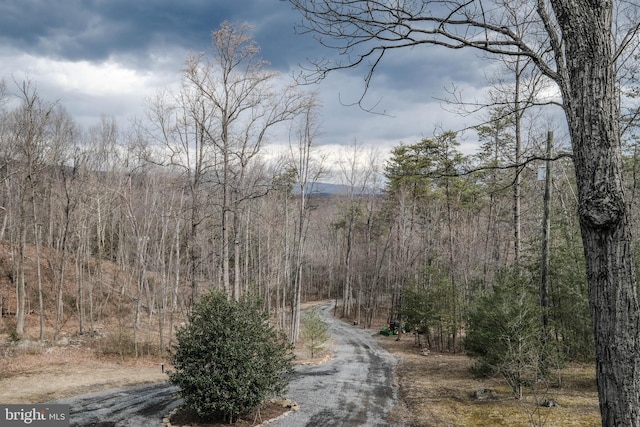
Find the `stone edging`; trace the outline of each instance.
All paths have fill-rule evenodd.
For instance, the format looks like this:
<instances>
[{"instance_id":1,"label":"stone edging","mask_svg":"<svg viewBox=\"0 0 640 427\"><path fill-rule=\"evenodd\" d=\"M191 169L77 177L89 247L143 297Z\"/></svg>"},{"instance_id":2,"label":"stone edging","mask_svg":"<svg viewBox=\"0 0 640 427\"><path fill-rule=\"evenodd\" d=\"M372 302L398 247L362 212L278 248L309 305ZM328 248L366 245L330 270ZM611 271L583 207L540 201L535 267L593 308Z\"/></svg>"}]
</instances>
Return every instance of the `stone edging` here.
<instances>
[{"instance_id":1,"label":"stone edging","mask_svg":"<svg viewBox=\"0 0 640 427\"><path fill-rule=\"evenodd\" d=\"M265 426L266 425L281 419L285 417L291 413L296 411L300 408L297 403L287 399L279 400L273 399L268 402L280 404L285 407L290 409L277 417L267 420L266 420L259 424L255 425L255 427ZM180 427L182 426L172 424L170 421L172 415L173 415L181 408L175 408L168 414L162 418L162 424L167 427Z\"/></svg>"}]
</instances>

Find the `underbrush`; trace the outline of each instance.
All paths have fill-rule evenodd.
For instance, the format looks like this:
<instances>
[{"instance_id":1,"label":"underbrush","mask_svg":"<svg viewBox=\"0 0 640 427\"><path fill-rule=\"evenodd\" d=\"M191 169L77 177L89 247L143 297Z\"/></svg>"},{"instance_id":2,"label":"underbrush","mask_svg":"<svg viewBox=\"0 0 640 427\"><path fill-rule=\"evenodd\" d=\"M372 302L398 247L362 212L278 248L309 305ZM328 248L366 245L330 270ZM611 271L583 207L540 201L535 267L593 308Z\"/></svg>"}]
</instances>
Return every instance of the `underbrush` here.
<instances>
[{"instance_id":1,"label":"underbrush","mask_svg":"<svg viewBox=\"0 0 640 427\"><path fill-rule=\"evenodd\" d=\"M121 333L109 334L105 336L93 339L93 345L96 355L101 356L118 356L121 358L133 358L149 356L162 356L159 344L155 342L147 340L138 340L134 338L133 334L128 331Z\"/></svg>"},{"instance_id":2,"label":"underbrush","mask_svg":"<svg viewBox=\"0 0 640 427\"><path fill-rule=\"evenodd\" d=\"M398 342L394 337L379 336L378 341L384 348L400 357L403 362L397 371L401 400L409 413L410 425L417 427L454 426L458 427L497 426L585 426L600 425L594 366L587 364L569 364L561 370L562 387L547 387L541 384L526 389L522 399L514 399L511 389L502 378L476 379L470 371L473 361L463 354L433 353L422 355L420 349L413 345L413 340L409 337ZM483 389L490 389L494 392L488 399L476 399L472 393ZM553 403L552 407L541 406L546 403Z\"/></svg>"}]
</instances>

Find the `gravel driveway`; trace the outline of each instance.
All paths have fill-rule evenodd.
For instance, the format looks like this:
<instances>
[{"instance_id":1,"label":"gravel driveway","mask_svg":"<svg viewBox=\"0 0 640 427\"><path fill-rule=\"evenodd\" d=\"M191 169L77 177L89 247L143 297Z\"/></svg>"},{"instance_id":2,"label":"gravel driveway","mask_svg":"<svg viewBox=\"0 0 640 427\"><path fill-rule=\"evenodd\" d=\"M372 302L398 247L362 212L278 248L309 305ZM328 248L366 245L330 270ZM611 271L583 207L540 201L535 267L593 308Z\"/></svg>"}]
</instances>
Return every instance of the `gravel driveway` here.
<instances>
[{"instance_id":1,"label":"gravel driveway","mask_svg":"<svg viewBox=\"0 0 640 427\"><path fill-rule=\"evenodd\" d=\"M397 388L394 384L393 375L396 359L389 353L380 347L372 336L373 332L359 329L335 318L331 315L332 304L326 304L319 307L324 319L330 326L329 331L336 345L334 357L330 362L318 366L298 367L289 387L288 397L300 404L300 409L269 425L274 427L329 426L391 426L400 424L392 424L388 419L397 400Z\"/></svg>"},{"instance_id":2,"label":"gravel driveway","mask_svg":"<svg viewBox=\"0 0 640 427\"><path fill-rule=\"evenodd\" d=\"M299 409L268 425L272 427L335 426L401 426L388 421L397 400L397 389L392 381L396 359L377 344L370 330L366 331L349 325L333 317L331 313L333 305L329 303L318 307L321 314L330 327L329 331L335 344L335 352L332 361L316 366L297 366L290 383L287 397L298 403ZM70 404L70 426L118 426L141 427L161 425L160 418L179 404L176 394L176 388L167 382L105 391L51 402Z\"/></svg>"},{"instance_id":3,"label":"gravel driveway","mask_svg":"<svg viewBox=\"0 0 640 427\"><path fill-rule=\"evenodd\" d=\"M117 426L139 427L158 426L162 425L161 418L168 413L180 403L176 395L178 388L165 382L108 390L49 402L51 403L70 404L70 426L98 426L102 427Z\"/></svg>"}]
</instances>

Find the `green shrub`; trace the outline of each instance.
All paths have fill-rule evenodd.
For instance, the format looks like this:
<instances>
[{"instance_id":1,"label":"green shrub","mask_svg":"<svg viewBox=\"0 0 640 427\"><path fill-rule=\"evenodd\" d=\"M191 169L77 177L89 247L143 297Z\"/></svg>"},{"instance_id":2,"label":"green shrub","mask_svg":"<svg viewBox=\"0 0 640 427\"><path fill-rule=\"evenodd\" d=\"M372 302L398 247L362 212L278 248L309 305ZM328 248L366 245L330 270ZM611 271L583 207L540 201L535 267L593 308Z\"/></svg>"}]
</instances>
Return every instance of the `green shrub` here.
<instances>
[{"instance_id":1,"label":"green shrub","mask_svg":"<svg viewBox=\"0 0 640 427\"><path fill-rule=\"evenodd\" d=\"M514 272L507 271L500 274L492 290L481 296L469 315L464 343L466 353L477 361L471 372L481 376L500 375L509 383L516 398L521 398L524 386L535 384L549 375L549 369L559 363L557 352L552 343L544 343L541 321L542 312L535 292L536 288L523 277Z\"/></svg>"},{"instance_id":2,"label":"green shrub","mask_svg":"<svg viewBox=\"0 0 640 427\"><path fill-rule=\"evenodd\" d=\"M231 423L239 416L249 412L271 396L283 393L288 385L288 375L292 370L292 357L291 346L282 332L276 330L268 324L268 316L263 312L260 302L254 298L245 298L239 301L229 301L226 295L217 291L206 295L194 307L187 326L177 331L176 343L171 350L170 358L175 370L169 373L169 380L180 388L185 408L194 411L201 417L207 419L222 419Z\"/></svg>"},{"instance_id":3,"label":"green shrub","mask_svg":"<svg viewBox=\"0 0 640 427\"><path fill-rule=\"evenodd\" d=\"M305 346L309 351L313 358L317 352L324 350L323 344L328 340L329 336L327 332L329 326L320 317L316 310L310 310L305 312L301 320L302 322L302 335L305 342Z\"/></svg>"},{"instance_id":4,"label":"green shrub","mask_svg":"<svg viewBox=\"0 0 640 427\"><path fill-rule=\"evenodd\" d=\"M19 334L18 334L16 330L13 330L9 335L9 342L14 343L15 343L19 342L21 338Z\"/></svg>"}]
</instances>

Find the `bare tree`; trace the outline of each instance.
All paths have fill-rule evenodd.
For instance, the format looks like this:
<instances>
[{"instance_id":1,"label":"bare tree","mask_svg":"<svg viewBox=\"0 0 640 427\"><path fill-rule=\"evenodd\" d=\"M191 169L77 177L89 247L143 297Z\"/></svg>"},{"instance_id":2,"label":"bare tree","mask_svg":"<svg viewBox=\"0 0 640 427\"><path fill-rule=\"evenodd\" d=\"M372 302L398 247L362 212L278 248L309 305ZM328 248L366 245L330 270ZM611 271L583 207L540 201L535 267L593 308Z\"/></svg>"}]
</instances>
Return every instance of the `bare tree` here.
<instances>
[{"instance_id":1,"label":"bare tree","mask_svg":"<svg viewBox=\"0 0 640 427\"><path fill-rule=\"evenodd\" d=\"M353 316L352 309L355 302L358 309L357 322L359 319L361 297L360 280L355 280L357 274L353 268L354 253L356 242L356 229L367 220L365 209L367 201L366 195L373 183L375 169L371 167L373 162L371 158L373 154L369 153L369 164L364 164L364 158L365 150L360 142L354 140L346 154L339 163L341 181L346 190L343 218L340 222L344 229L345 246L343 263L344 271L343 306L343 316Z\"/></svg>"},{"instance_id":2,"label":"bare tree","mask_svg":"<svg viewBox=\"0 0 640 427\"><path fill-rule=\"evenodd\" d=\"M239 260L240 250L240 210L245 201L265 193L247 183L249 167L260 151L272 128L302 112L308 102L293 85L278 85L278 73L268 70L266 62L258 58L259 49L253 38L250 27L246 24L235 26L225 21L216 32L212 32L213 54L211 60L205 55L191 55L187 60L184 72L185 78L205 103L209 122L200 124L206 135L207 142L217 150L222 197L221 218L223 285L226 291L235 298L239 298L241 281ZM232 246L234 247L235 275L232 289L230 263Z\"/></svg>"},{"instance_id":3,"label":"bare tree","mask_svg":"<svg viewBox=\"0 0 640 427\"><path fill-rule=\"evenodd\" d=\"M8 154L12 152L11 143L5 141L6 137L4 136L9 134L8 129L6 128L8 120L7 112L5 110L4 105L8 102L9 97L5 81L0 79L0 148L2 167L6 169L9 160L9 156ZM3 218L2 225L0 228L0 240L4 240L5 233L9 216L9 211L6 206L0 206L0 210L3 212ZM4 173L0 182L8 186L9 184L8 180L9 175Z\"/></svg>"},{"instance_id":4,"label":"bare tree","mask_svg":"<svg viewBox=\"0 0 640 427\"><path fill-rule=\"evenodd\" d=\"M160 145L159 153L148 160L166 166L180 174L185 186L188 216L188 239L186 240L188 261L187 269L191 285L191 303L195 302L198 295L198 266L202 261L202 252L198 244L198 239L208 207L208 200L206 186L211 181L216 162L214 150L208 139L205 129L215 126L210 108L196 88L192 88L191 81L184 75L181 88L177 95L167 91L160 92L149 102L148 115L150 126L147 130ZM179 221L176 226L180 226Z\"/></svg>"},{"instance_id":5,"label":"bare tree","mask_svg":"<svg viewBox=\"0 0 640 427\"><path fill-rule=\"evenodd\" d=\"M62 273L58 275L54 271L54 277L60 280L55 284L56 294L56 318L54 339L58 339L64 310L63 304L64 272L67 251L66 242L69 231L70 219L74 205L68 186L67 180L68 170L73 170L72 175L77 169L68 169L68 165L65 164L68 159L62 155L63 149L67 155L76 141L79 133L72 119L63 108L59 107L50 112L51 133L45 150L59 153L56 157L49 157L46 162L47 166L59 165L60 175L65 191L65 203L62 229L61 256L62 260L59 268ZM38 273L39 291L41 287L40 278L39 246L40 240L36 231L35 240L38 262L37 268ZM37 223L35 202L33 202L33 220L36 227ZM80 333L82 331L84 317L80 316ZM53 234L53 220L50 220L50 233ZM83 299L78 299L79 304ZM49 212L50 217L54 216ZM50 242L54 239L50 238Z\"/></svg>"},{"instance_id":6,"label":"bare tree","mask_svg":"<svg viewBox=\"0 0 640 427\"><path fill-rule=\"evenodd\" d=\"M122 194L126 181L126 174L122 172L125 161L122 156L121 131L115 118L103 116L98 123L90 127L83 145L78 148L74 162L76 174L62 179L72 182L62 184L71 186L63 191L69 191L65 208L74 206L74 198L82 198L83 206L78 207L80 217L76 220L93 231L88 236L95 235L96 267L86 284L89 322L92 328L94 321L101 321L103 311L110 298L113 287L105 285L109 279L104 271L103 261L119 262L121 266L124 261L124 239L120 239ZM87 257L89 241L77 243L85 249L80 253ZM61 244L58 249L64 259L66 244ZM71 224L70 229L76 228L77 224ZM80 277L77 281L81 282L84 278Z\"/></svg>"},{"instance_id":7,"label":"bare tree","mask_svg":"<svg viewBox=\"0 0 640 427\"><path fill-rule=\"evenodd\" d=\"M343 316L353 316L359 324L361 320L361 309L364 305L366 313L366 321L373 306L372 301L375 297L376 276L379 271L379 260L372 254L374 228L373 219L377 193L378 153L373 149L368 149L354 139L343 158L339 163L341 181L346 190L342 212L345 244L344 261ZM356 314L351 312L355 297Z\"/></svg>"},{"instance_id":8,"label":"bare tree","mask_svg":"<svg viewBox=\"0 0 640 427\"><path fill-rule=\"evenodd\" d=\"M9 114L8 132L5 136L8 144L12 147L11 156L11 161L16 169L14 176L18 191L18 216L19 226L17 247L18 255L16 270L17 287L16 332L19 336L24 333L24 328L27 294L27 285L25 277L25 266L29 224L36 223L35 213L33 206L36 190L47 162L47 155L51 153L46 146L50 143L50 120L54 113L55 104L46 102L40 97L36 89L31 82L24 82L18 86L20 105Z\"/></svg>"},{"instance_id":9,"label":"bare tree","mask_svg":"<svg viewBox=\"0 0 640 427\"><path fill-rule=\"evenodd\" d=\"M289 0L306 18L301 30L315 34L324 45L338 49L343 54L344 63L318 63L316 77L322 77L330 70L369 65L365 81L368 86L374 72L387 51L419 45L436 45L448 48L473 48L495 55L517 56L529 59L559 88L571 136L578 190L580 220L585 254L596 345L597 375L602 423L606 426L639 426L640 417L640 323L631 234L631 222L623 184L618 91L616 84L616 62L638 34L640 27L638 20L616 22L617 40L614 31L614 17L636 16L638 5L627 1L585 0L536 0L512 2L475 1L345 0L323 1ZM517 24L525 20L536 24L523 28Z\"/></svg>"},{"instance_id":10,"label":"bare tree","mask_svg":"<svg viewBox=\"0 0 640 427\"><path fill-rule=\"evenodd\" d=\"M299 193L297 200L297 214L295 220L294 240L292 257L293 261L293 288L291 304L291 329L290 338L293 343L298 341L300 330L300 310L303 276L303 266L305 251L305 243L307 238L309 221L309 210L308 199L311 195L317 182L323 171L323 159L314 158L314 143L319 131L316 111L317 105L313 102L308 102L295 135L296 144L290 142L288 164L293 172L294 184L297 188Z\"/></svg>"}]
</instances>

